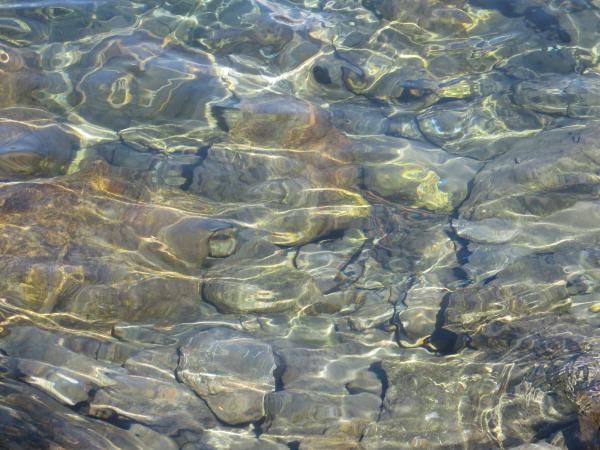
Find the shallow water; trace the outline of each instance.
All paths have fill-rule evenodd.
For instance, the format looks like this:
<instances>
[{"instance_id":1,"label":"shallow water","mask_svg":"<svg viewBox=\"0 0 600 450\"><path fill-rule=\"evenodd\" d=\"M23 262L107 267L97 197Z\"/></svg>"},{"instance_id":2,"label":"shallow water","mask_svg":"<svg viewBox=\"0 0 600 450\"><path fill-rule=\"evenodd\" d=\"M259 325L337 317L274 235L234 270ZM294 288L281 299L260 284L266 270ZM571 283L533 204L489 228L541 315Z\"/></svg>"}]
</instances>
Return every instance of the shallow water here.
<instances>
[{"instance_id":1,"label":"shallow water","mask_svg":"<svg viewBox=\"0 0 600 450\"><path fill-rule=\"evenodd\" d=\"M0 2L0 447L11 449L63 448L68 449L600 449L600 3L596 0L292 0L56 1Z\"/></svg>"}]
</instances>

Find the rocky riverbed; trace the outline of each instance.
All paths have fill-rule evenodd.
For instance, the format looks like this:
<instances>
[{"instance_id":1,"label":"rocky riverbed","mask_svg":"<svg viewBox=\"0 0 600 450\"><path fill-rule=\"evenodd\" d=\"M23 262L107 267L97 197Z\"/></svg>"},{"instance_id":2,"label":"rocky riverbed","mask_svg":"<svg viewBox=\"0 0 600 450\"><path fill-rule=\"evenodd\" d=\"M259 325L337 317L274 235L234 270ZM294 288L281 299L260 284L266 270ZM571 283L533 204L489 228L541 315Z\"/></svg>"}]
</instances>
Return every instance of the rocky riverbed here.
<instances>
[{"instance_id":1,"label":"rocky riverbed","mask_svg":"<svg viewBox=\"0 0 600 450\"><path fill-rule=\"evenodd\" d=\"M595 0L291 0L41 1L0 4L0 447L10 449L444 449L598 449L600 442L600 3Z\"/></svg>"}]
</instances>

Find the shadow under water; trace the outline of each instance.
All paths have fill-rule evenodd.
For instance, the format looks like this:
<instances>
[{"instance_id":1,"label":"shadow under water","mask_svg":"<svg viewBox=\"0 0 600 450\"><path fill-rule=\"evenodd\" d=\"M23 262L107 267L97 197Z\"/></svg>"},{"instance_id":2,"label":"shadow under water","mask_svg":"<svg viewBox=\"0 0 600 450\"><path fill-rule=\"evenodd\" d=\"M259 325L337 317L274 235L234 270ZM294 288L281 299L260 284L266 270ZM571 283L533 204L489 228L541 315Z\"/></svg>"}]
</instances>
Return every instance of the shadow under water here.
<instances>
[{"instance_id":1,"label":"shadow under water","mask_svg":"<svg viewBox=\"0 0 600 450\"><path fill-rule=\"evenodd\" d=\"M0 3L0 447L10 449L489 449L598 449L600 445L600 8L598 0L187 0L40 1Z\"/></svg>"}]
</instances>

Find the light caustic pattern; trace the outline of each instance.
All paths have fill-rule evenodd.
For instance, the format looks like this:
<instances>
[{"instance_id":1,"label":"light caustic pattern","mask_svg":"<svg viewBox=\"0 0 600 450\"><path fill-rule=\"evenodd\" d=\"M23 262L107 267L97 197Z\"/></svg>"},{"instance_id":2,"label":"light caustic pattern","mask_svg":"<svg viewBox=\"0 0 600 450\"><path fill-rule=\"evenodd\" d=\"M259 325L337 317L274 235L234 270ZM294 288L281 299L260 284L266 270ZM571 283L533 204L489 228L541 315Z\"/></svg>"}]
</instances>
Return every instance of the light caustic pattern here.
<instances>
[{"instance_id":1,"label":"light caustic pattern","mask_svg":"<svg viewBox=\"0 0 600 450\"><path fill-rule=\"evenodd\" d=\"M15 449L491 449L600 449L600 3L596 0L290 0L42 1L0 3L0 447Z\"/></svg>"}]
</instances>

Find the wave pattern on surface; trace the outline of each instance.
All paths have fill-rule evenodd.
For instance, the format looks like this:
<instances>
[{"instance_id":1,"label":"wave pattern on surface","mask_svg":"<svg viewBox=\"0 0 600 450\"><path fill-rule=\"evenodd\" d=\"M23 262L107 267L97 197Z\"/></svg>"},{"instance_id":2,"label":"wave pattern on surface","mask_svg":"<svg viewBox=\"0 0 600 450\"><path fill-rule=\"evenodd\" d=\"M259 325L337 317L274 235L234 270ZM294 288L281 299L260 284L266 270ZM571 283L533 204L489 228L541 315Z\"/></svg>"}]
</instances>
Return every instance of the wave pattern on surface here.
<instances>
[{"instance_id":1,"label":"wave pattern on surface","mask_svg":"<svg viewBox=\"0 0 600 450\"><path fill-rule=\"evenodd\" d=\"M132 1L41 1L0 3L0 447L11 449L444 449L597 449L600 445L600 7L598 0L214 0Z\"/></svg>"}]
</instances>

